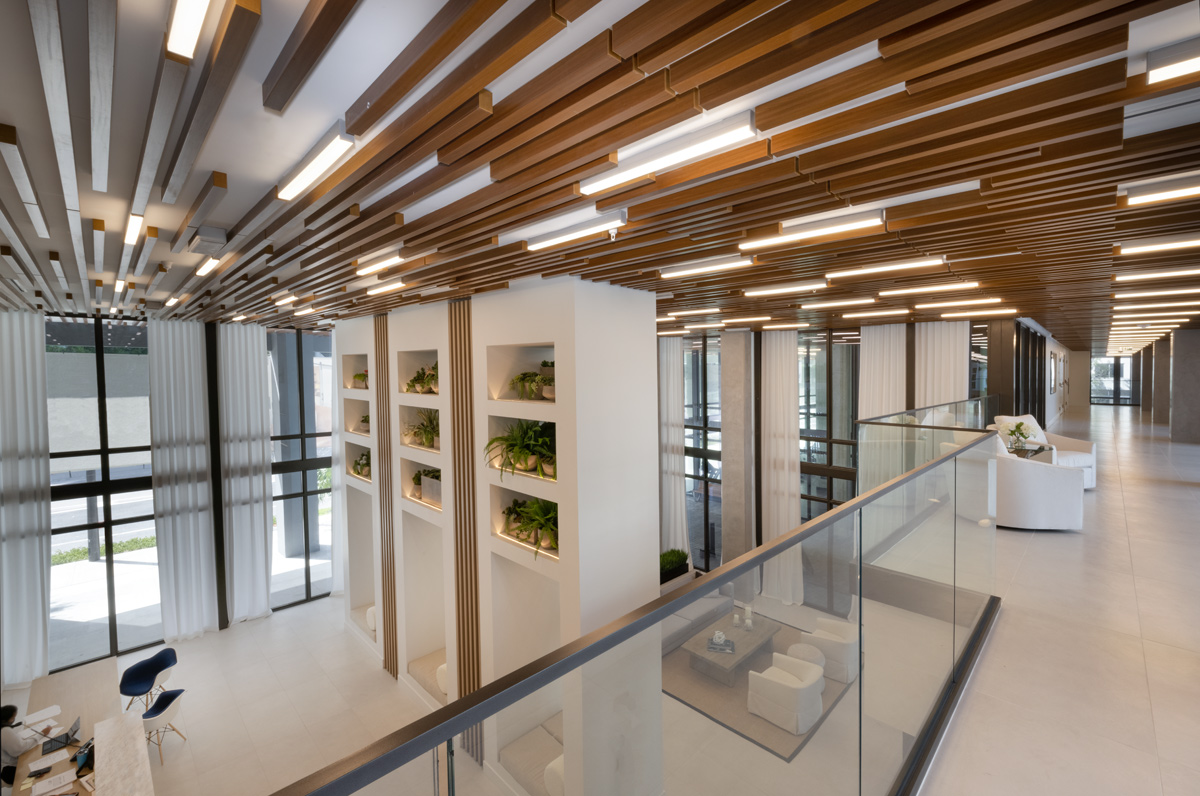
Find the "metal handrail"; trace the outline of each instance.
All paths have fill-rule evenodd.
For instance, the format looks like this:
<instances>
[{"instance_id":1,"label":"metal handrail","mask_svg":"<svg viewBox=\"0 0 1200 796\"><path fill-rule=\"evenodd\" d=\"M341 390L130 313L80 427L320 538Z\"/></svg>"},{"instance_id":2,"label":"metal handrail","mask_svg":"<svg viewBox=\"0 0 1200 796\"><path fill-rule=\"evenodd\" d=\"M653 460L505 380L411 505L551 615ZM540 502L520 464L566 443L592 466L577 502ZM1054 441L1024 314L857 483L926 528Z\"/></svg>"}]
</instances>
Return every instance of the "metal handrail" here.
<instances>
[{"instance_id":1,"label":"metal handrail","mask_svg":"<svg viewBox=\"0 0 1200 796\"><path fill-rule=\"evenodd\" d=\"M886 413L875 417L857 420L856 424L869 424L902 425L894 423L889 423L885 420L900 414L909 414L946 407L956 404L964 404L976 401L985 402L994 395L983 396L956 401L944 402L928 406ZM932 426L917 426L925 428L935 428ZM906 425L919 425L917 424L902 424Z\"/></svg>"},{"instance_id":2,"label":"metal handrail","mask_svg":"<svg viewBox=\"0 0 1200 796\"><path fill-rule=\"evenodd\" d=\"M275 792L272 796L349 796L437 747L441 743L465 731L660 622L686 605L691 604L718 586L759 568L764 562L848 518L856 512L902 486L979 445L997 431L991 430L969 443L890 480L671 592L580 638L387 735L352 754Z\"/></svg>"}]
</instances>

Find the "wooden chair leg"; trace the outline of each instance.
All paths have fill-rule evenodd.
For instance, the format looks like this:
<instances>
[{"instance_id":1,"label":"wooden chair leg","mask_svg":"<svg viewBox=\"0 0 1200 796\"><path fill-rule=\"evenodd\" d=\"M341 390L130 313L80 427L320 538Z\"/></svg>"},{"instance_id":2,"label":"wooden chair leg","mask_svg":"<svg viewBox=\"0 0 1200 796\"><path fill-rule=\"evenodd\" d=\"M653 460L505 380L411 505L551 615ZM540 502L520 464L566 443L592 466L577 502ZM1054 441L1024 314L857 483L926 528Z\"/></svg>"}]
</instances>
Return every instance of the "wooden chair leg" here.
<instances>
[{"instance_id":1,"label":"wooden chair leg","mask_svg":"<svg viewBox=\"0 0 1200 796\"><path fill-rule=\"evenodd\" d=\"M125 709L127 712L131 706L133 702L138 697L131 697Z\"/></svg>"},{"instance_id":2,"label":"wooden chair leg","mask_svg":"<svg viewBox=\"0 0 1200 796\"><path fill-rule=\"evenodd\" d=\"M176 728L171 724L169 722L168 727L173 731L180 735L183 740L187 740L183 733Z\"/></svg>"},{"instance_id":3,"label":"wooden chair leg","mask_svg":"<svg viewBox=\"0 0 1200 796\"><path fill-rule=\"evenodd\" d=\"M165 765L163 758L162 745L162 739L161 734L158 739L158 751L160 759L160 765Z\"/></svg>"}]
</instances>

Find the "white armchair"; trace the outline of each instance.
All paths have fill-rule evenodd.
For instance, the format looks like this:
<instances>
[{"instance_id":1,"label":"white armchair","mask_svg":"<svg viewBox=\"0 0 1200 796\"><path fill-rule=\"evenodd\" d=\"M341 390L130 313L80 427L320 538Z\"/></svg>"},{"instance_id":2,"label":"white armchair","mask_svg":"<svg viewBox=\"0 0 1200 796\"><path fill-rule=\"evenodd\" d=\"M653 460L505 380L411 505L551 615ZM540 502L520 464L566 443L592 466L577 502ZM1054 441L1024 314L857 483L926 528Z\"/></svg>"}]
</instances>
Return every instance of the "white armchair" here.
<instances>
[{"instance_id":1,"label":"white armchair","mask_svg":"<svg viewBox=\"0 0 1200 796\"><path fill-rule=\"evenodd\" d=\"M856 678L859 672L859 633L857 624L835 619L822 617L817 619L817 631L801 633L802 642L814 646L825 655L825 675L834 680L849 684Z\"/></svg>"},{"instance_id":2,"label":"white armchair","mask_svg":"<svg viewBox=\"0 0 1200 796\"><path fill-rule=\"evenodd\" d=\"M1061 466L1038 460L1028 460L1006 453L999 453L996 462L996 520L998 525L1011 528L1058 530L1079 530L1083 528L1083 497L1085 486L1085 472L1082 468Z\"/></svg>"},{"instance_id":3,"label":"white armchair","mask_svg":"<svg viewBox=\"0 0 1200 796\"><path fill-rule=\"evenodd\" d=\"M1097 448L1095 443L1046 432L1040 426L1032 415L998 416L994 418L995 425L987 427L992 430L1007 422L1023 422L1035 432L1031 441L1051 446L1051 451L1035 455L1035 459L1051 464L1082 469L1084 476L1084 489L1092 489L1096 488L1096 476Z\"/></svg>"},{"instance_id":4,"label":"white armchair","mask_svg":"<svg viewBox=\"0 0 1200 796\"><path fill-rule=\"evenodd\" d=\"M762 673L751 671L749 675L748 708L751 713L760 716L792 734L798 735L806 733L815 725L822 715L822 704L821 695L824 689L823 673L820 667L806 661L794 659L779 653L773 653L773 665Z\"/></svg>"}]
</instances>

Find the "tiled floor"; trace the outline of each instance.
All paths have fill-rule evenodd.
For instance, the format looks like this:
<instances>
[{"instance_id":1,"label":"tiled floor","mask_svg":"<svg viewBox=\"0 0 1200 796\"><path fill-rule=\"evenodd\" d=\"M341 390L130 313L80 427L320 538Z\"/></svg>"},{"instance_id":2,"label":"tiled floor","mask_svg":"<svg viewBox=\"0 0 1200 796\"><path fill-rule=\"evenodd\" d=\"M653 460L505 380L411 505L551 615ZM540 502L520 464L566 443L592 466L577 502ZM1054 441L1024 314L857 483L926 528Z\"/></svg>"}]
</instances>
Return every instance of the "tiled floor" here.
<instances>
[{"instance_id":1,"label":"tiled floor","mask_svg":"<svg viewBox=\"0 0 1200 796\"><path fill-rule=\"evenodd\" d=\"M1138 407L1097 407L1067 414L1054 431L1094 440L1099 447L1098 488L1085 497L1085 530L1079 533L998 531L997 543L997 589L1003 600L1001 612L921 792L923 796L1003 795L1042 796L1200 796L1200 547L1200 445L1172 444L1166 425L1151 425Z\"/></svg>"}]
</instances>

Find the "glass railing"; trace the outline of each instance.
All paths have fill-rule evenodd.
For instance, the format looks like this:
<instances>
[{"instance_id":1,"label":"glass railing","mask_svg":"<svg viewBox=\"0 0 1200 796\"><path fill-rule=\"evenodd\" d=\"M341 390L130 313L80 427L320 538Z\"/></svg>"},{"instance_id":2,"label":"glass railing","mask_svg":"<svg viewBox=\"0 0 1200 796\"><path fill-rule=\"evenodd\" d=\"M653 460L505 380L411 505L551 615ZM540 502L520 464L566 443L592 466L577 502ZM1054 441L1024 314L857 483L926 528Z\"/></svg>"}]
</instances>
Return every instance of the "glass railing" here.
<instances>
[{"instance_id":1,"label":"glass railing","mask_svg":"<svg viewBox=\"0 0 1200 796\"><path fill-rule=\"evenodd\" d=\"M964 675L998 604L994 591L994 432L975 433L976 437L600 629L525 666L278 792L279 796L306 794L456 794L603 795L858 794L874 796L897 793L919 781ZM878 535L867 558L862 544L867 531Z\"/></svg>"}]
</instances>

